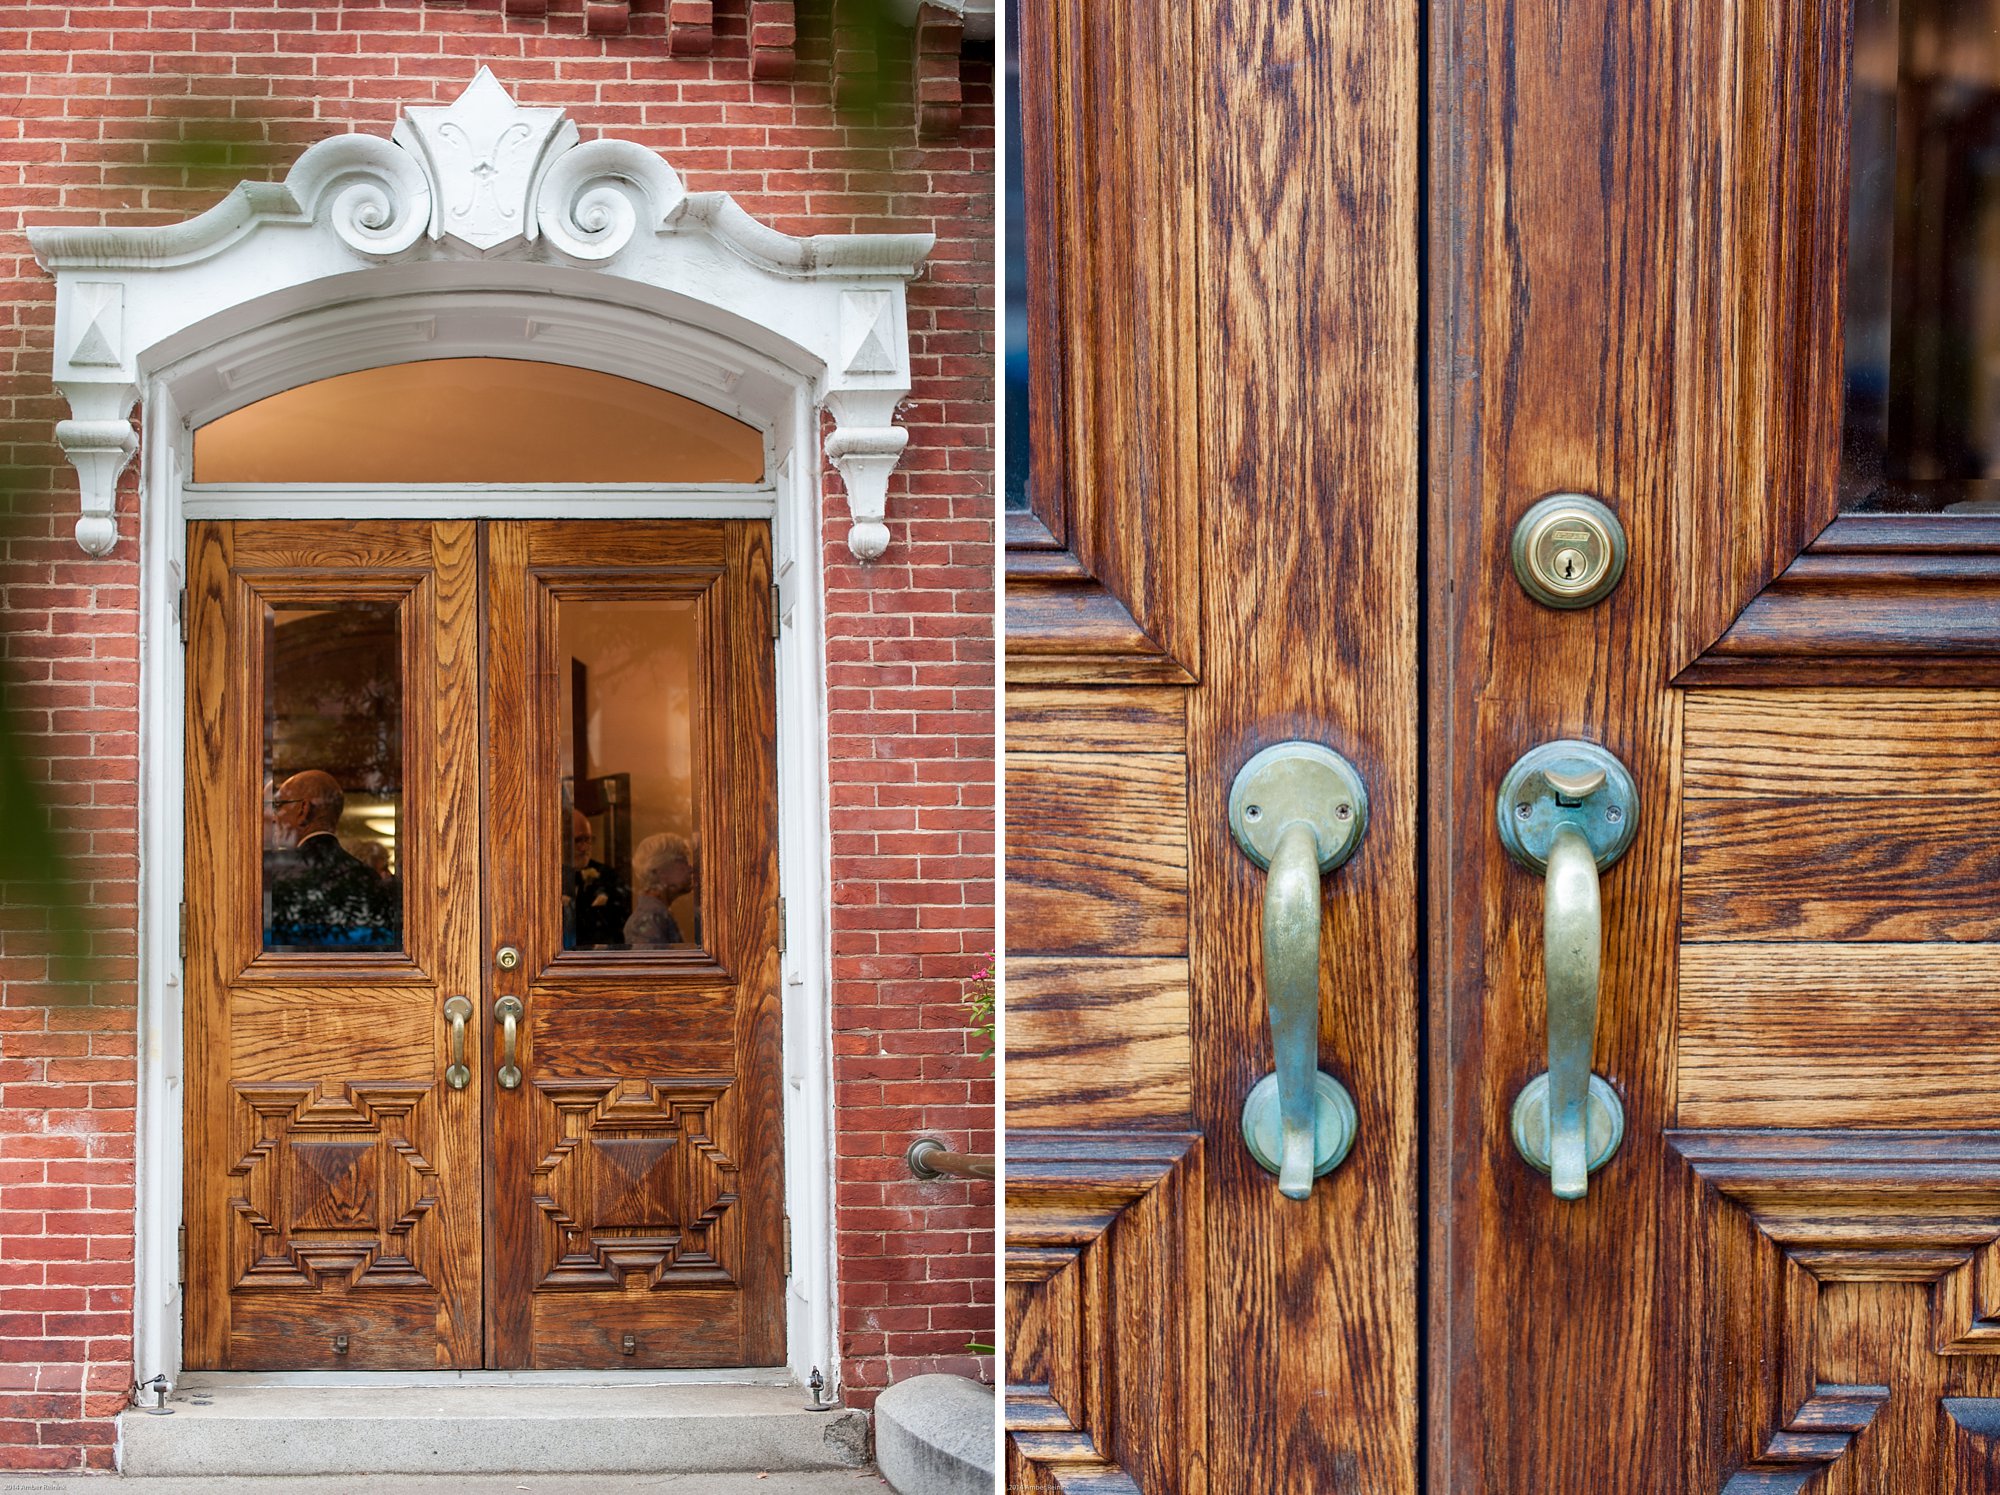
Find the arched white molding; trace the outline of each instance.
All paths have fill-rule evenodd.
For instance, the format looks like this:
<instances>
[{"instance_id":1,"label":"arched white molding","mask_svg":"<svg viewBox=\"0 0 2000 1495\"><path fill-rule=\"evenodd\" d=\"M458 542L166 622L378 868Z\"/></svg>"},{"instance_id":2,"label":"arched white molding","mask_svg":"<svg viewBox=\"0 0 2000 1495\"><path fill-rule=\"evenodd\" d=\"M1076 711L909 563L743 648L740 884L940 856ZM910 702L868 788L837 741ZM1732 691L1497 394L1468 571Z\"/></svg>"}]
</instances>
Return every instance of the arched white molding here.
<instances>
[{"instance_id":1,"label":"arched white molding","mask_svg":"<svg viewBox=\"0 0 2000 1495\"><path fill-rule=\"evenodd\" d=\"M851 518L848 546L865 561L887 548L886 485L909 437L892 419L910 386L906 289L934 242L931 235L786 235L755 220L725 194L688 194L673 167L642 146L612 139L583 143L561 109L519 106L484 67L453 105L407 107L390 140L353 133L308 148L281 184L243 183L208 213L166 228L30 229L36 257L58 280L54 378L72 407L54 434L79 473L82 503L76 538L87 553L104 554L116 544L115 486L136 445L131 418L147 377L170 361L174 342L192 329L241 322L244 314L328 303L333 282L349 305L391 289L396 271L425 270L468 288L511 283L489 272L508 267L522 290L592 276L619 278L625 297L650 290L661 308L807 377L815 403L834 417L824 450L844 478ZM356 366L434 353L379 351Z\"/></svg>"}]
</instances>

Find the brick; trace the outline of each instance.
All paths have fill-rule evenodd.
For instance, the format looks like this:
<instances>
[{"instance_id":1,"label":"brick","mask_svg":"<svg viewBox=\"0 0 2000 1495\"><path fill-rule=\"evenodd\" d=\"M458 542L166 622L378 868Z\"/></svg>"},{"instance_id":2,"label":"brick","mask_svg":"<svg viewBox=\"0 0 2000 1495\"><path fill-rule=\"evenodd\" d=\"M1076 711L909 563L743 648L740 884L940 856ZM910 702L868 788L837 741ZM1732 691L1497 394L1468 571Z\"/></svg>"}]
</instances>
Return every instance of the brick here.
<instances>
[{"instance_id":1,"label":"brick","mask_svg":"<svg viewBox=\"0 0 2000 1495\"><path fill-rule=\"evenodd\" d=\"M991 1323L991 1190L911 1205L900 1151L917 1125L973 1139L992 1085L959 1022L957 995L992 945L993 669L992 378L992 109L990 68L934 35L912 49L914 108L902 104L886 139L855 136L830 110L836 64L865 73L850 25L829 38L828 6L809 7L804 36L791 0L718 7L700 0L476 0L453 8L396 0L317 7L249 0L140 8L106 2L53 8L0 2L0 70L26 49L61 53L0 111L0 224L159 224L212 206L233 178L186 180L130 167L176 98L224 115L248 172L339 127L385 131L400 103L452 95L482 58L532 101L567 105L587 136L610 130L666 151L694 190L725 190L787 233L930 228L941 238L909 301L917 388L902 416L913 442L889 497L894 546L878 565L860 566L845 550L846 510L837 475L827 473L821 560L829 592L828 727L838 745L830 801L836 966L837 1250L858 1272L841 1305L842 1376L858 1406L892 1378L924 1368L991 1369L962 1350L968 1324ZM100 949L112 969L86 1006L56 1006L47 985L47 914L0 888L0 1314L43 1319L24 1339L82 1360L37 1367L73 1389L24 1414L0 1392L0 1468L109 1468L108 1430L127 1375L133 1193L138 782L137 471L120 482L120 547L104 560L81 557L71 540L75 479L49 436L65 405L46 382L54 310L47 280L15 238L0 243L0 460L34 470L34 496L0 545L0 598L30 627L1 639L32 734L28 757L70 813L76 862L107 926ZM936 1277L869 1280L866 1263L919 1264L939 1252ZM957 138L930 144L950 108L959 86ZM36 1427L32 1464L14 1457L21 1423Z\"/></svg>"}]
</instances>

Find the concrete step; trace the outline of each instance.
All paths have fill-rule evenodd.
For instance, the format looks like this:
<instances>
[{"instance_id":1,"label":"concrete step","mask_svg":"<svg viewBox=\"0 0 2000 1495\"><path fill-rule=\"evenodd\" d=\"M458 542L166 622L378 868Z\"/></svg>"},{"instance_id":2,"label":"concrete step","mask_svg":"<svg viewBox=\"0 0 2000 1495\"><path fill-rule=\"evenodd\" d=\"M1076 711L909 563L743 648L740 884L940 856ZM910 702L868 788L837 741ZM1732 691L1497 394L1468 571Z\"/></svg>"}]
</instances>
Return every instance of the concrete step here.
<instances>
[{"instance_id":1,"label":"concrete step","mask_svg":"<svg viewBox=\"0 0 2000 1495\"><path fill-rule=\"evenodd\" d=\"M931 1374L900 1381L883 1391L873 1410L879 1473L898 1495L992 1495L998 1463L994 1388L957 1375Z\"/></svg>"},{"instance_id":2,"label":"concrete step","mask_svg":"<svg viewBox=\"0 0 2000 1495\"><path fill-rule=\"evenodd\" d=\"M75 1474L14 1474L0 1468L0 1495L578 1495L581 1487L593 1495L894 1495L879 1474L868 1470L657 1475L591 1474L585 1487L576 1475L518 1474L456 1475L372 1475L362 1485L352 1476L102 1476Z\"/></svg>"},{"instance_id":3,"label":"concrete step","mask_svg":"<svg viewBox=\"0 0 2000 1495\"><path fill-rule=\"evenodd\" d=\"M225 1376L177 1387L166 1416L133 1409L120 1416L121 1470L134 1476L234 1476L764 1473L861 1469L867 1463L868 1419L861 1411L810 1412L796 1387L740 1385L571 1386L525 1383L379 1387L230 1384Z\"/></svg>"}]
</instances>

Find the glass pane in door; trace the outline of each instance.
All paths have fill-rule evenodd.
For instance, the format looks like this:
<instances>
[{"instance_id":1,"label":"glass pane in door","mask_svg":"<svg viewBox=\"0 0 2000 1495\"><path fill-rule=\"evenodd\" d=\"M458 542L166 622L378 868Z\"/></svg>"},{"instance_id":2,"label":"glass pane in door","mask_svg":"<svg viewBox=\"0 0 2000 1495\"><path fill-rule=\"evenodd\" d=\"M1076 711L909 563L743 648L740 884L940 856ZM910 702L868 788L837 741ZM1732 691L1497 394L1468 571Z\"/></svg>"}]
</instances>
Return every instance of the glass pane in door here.
<instances>
[{"instance_id":1,"label":"glass pane in door","mask_svg":"<svg viewBox=\"0 0 2000 1495\"><path fill-rule=\"evenodd\" d=\"M1844 510L1881 513L1976 513L2000 510L2000 8L1990 0L1855 0L1851 109L1841 497Z\"/></svg>"},{"instance_id":2,"label":"glass pane in door","mask_svg":"<svg viewBox=\"0 0 2000 1495\"><path fill-rule=\"evenodd\" d=\"M262 865L262 941L265 951L374 951L402 948L402 874L399 832L403 783L401 629L397 603L356 601L264 608L264 839Z\"/></svg>"},{"instance_id":3,"label":"glass pane in door","mask_svg":"<svg viewBox=\"0 0 2000 1495\"><path fill-rule=\"evenodd\" d=\"M559 763L566 858L561 870L564 949L655 950L701 945L702 851L696 794L702 763L698 604L694 598L604 599L571 597L558 603L559 659L562 667Z\"/></svg>"}]
</instances>

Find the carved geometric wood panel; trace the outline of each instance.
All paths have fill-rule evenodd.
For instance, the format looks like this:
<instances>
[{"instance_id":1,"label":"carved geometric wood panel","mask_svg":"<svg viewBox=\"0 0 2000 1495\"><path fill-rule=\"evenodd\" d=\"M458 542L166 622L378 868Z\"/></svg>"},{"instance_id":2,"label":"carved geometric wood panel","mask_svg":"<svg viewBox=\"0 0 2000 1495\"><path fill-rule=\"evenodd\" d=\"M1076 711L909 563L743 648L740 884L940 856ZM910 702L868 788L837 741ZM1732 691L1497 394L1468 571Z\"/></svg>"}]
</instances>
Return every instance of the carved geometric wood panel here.
<instances>
[{"instance_id":1,"label":"carved geometric wood panel","mask_svg":"<svg viewBox=\"0 0 2000 1495\"><path fill-rule=\"evenodd\" d=\"M1008 1489L1158 1495L1198 1488L1206 1460L1206 1361L1201 1138L1183 1133L1009 1132L1007 1173Z\"/></svg>"},{"instance_id":2,"label":"carved geometric wood panel","mask_svg":"<svg viewBox=\"0 0 2000 1495\"><path fill-rule=\"evenodd\" d=\"M242 1155L231 1171L230 1203L239 1224L236 1288L433 1287L411 1254L411 1235L437 1203L437 1173L413 1141L413 1111L432 1088L426 1084L344 1086L331 1096L315 1085L233 1085L241 1105L236 1112Z\"/></svg>"},{"instance_id":3,"label":"carved geometric wood panel","mask_svg":"<svg viewBox=\"0 0 2000 1495\"><path fill-rule=\"evenodd\" d=\"M1827 1494L1870 1488L1885 1468L1910 1492L1947 1490L1955 1460L1945 1403L2000 1394L2000 1132L1746 1131L1670 1132L1668 1141L1690 1168L1695 1185L1687 1254L1690 1489L1744 1495L1823 1488Z\"/></svg>"},{"instance_id":4,"label":"carved geometric wood panel","mask_svg":"<svg viewBox=\"0 0 2000 1495\"><path fill-rule=\"evenodd\" d=\"M713 1110L730 1083L725 1079L689 1080L537 1080L535 1090L547 1102L542 1121L554 1134L532 1176L532 1197L544 1223L539 1289L634 1290L734 1284L732 1247L724 1219L737 1200L738 1167L713 1140Z\"/></svg>"}]
</instances>

